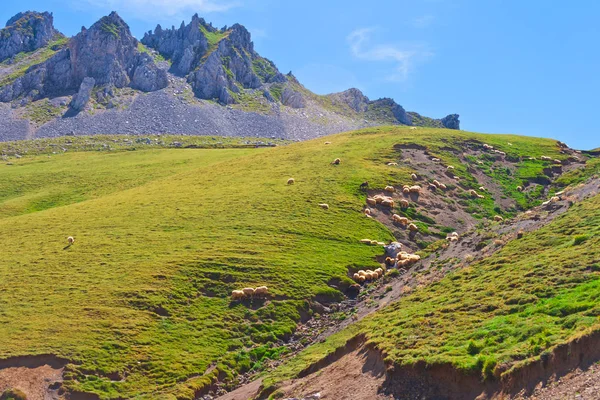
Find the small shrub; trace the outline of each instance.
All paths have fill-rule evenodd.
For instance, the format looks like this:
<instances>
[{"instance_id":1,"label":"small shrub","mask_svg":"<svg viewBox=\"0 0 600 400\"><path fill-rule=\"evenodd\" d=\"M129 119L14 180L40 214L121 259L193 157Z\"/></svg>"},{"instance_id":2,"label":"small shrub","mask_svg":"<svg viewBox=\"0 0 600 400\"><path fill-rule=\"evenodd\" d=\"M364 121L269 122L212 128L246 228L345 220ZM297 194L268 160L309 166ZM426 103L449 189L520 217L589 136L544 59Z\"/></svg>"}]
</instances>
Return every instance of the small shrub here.
<instances>
[{"instance_id":1,"label":"small shrub","mask_svg":"<svg viewBox=\"0 0 600 400\"><path fill-rule=\"evenodd\" d=\"M0 400L27 400L27 397L25 393L18 389L8 389L0 396Z\"/></svg>"},{"instance_id":2,"label":"small shrub","mask_svg":"<svg viewBox=\"0 0 600 400\"><path fill-rule=\"evenodd\" d=\"M467 346L467 350L468 354L473 355L474 355L478 354L481 350L480 346L477 345L474 341L470 341Z\"/></svg>"},{"instance_id":3,"label":"small shrub","mask_svg":"<svg viewBox=\"0 0 600 400\"><path fill-rule=\"evenodd\" d=\"M398 277L400 274L399 270L395 269L393 269L389 271L388 274L391 277Z\"/></svg>"},{"instance_id":4,"label":"small shrub","mask_svg":"<svg viewBox=\"0 0 600 400\"><path fill-rule=\"evenodd\" d=\"M589 235L588 235L582 234L584 235L579 235L575 236L574 240L573 245L577 246L583 243L589 239Z\"/></svg>"}]
</instances>

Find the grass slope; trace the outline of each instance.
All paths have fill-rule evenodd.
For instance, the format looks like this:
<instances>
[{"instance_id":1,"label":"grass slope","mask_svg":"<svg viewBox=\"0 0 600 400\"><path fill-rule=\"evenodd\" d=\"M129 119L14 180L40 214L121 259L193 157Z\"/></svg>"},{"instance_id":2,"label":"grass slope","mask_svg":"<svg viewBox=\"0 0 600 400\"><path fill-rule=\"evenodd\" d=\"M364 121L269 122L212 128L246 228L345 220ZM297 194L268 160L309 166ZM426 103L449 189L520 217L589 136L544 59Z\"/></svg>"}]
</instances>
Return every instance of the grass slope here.
<instances>
[{"instance_id":1,"label":"grass slope","mask_svg":"<svg viewBox=\"0 0 600 400\"><path fill-rule=\"evenodd\" d=\"M358 244L360 238L389 241L393 237L385 227L361 215L365 196L357 188L366 179L373 187L410 182L411 169L384 165L400 156L393 146L399 143L420 143L451 163L453 154L445 150L449 145L458 149L465 140L481 140L516 155L561 157L554 141L512 136L488 136L456 131L398 128L378 128L331 136L332 145L323 145L324 139L267 149L146 149L140 143L138 151L72 152L54 156L31 155L0 166L0 239L4 247L0 263L0 357L54 353L73 362L67 369L65 384L69 389L96 393L102 398L193 398L195 392L217 377L224 380L237 372L259 367L264 356L277 357L276 340L291 334L310 297L341 298L342 294L330 284L343 288L349 282L346 273L350 266L372 267L381 249ZM228 293L233 289L267 284L276 298L265 304L231 304ZM74 149L99 148L85 139L73 139ZM386 321L378 321L385 329L372 338L385 345ZM30 153L43 153L45 147L34 141ZM65 249L65 238L75 235L76 245ZM10 144L2 152L19 145L22 154L27 144ZM329 165L336 156L343 160L339 167ZM326 201L332 209L324 211L317 205ZM296 178L296 185L285 185L290 176Z\"/></svg>"},{"instance_id":2,"label":"grass slope","mask_svg":"<svg viewBox=\"0 0 600 400\"><path fill-rule=\"evenodd\" d=\"M539 358L556 346L600 327L600 195L578 204L547 226L510 243L496 254L476 264L448 276L441 281L416 292L331 338L323 344L316 345L274 373L267 381L268 385L293 377L306 366L345 344L349 338L363 334L385 354L388 362L400 365L408 365L421 361L431 364L450 364L463 371L481 373L483 379L495 379L510 369Z\"/></svg>"}]
</instances>

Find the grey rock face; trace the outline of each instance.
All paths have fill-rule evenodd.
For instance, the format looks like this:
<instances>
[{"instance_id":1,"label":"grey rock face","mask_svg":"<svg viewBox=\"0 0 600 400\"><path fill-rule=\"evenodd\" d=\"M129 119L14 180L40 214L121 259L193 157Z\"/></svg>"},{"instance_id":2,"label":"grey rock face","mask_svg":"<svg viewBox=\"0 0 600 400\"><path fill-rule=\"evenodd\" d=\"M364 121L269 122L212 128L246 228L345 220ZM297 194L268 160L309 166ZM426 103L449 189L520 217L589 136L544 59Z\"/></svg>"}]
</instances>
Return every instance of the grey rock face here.
<instances>
[{"instance_id":1,"label":"grey rock face","mask_svg":"<svg viewBox=\"0 0 600 400\"><path fill-rule=\"evenodd\" d=\"M210 33L214 33L218 31L196 14L192 18L191 23L186 26L182 23L182 26L178 29L175 28L164 30L159 24L154 31L146 33L141 41L145 45L157 50L161 55L172 60L173 62L172 72L181 75L186 75L190 73L193 67L199 63L200 59L209 49L209 44L203 30Z\"/></svg>"},{"instance_id":2,"label":"grey rock face","mask_svg":"<svg viewBox=\"0 0 600 400\"><path fill-rule=\"evenodd\" d=\"M363 112L367 111L369 102L370 102L369 98L366 96L359 90L355 88L352 88L343 92L329 95L330 98L335 102L340 102L346 104L353 110L357 112Z\"/></svg>"},{"instance_id":3,"label":"grey rock face","mask_svg":"<svg viewBox=\"0 0 600 400\"><path fill-rule=\"evenodd\" d=\"M459 115L457 114L451 114L441 119L441 122L443 126L449 129L454 129L459 130L460 128L460 124Z\"/></svg>"},{"instance_id":4,"label":"grey rock face","mask_svg":"<svg viewBox=\"0 0 600 400\"><path fill-rule=\"evenodd\" d=\"M131 82L131 87L137 89L147 92L159 90L168 86L168 79L166 71L158 68L154 63L150 56L143 54L138 54L136 61L137 67L135 68Z\"/></svg>"},{"instance_id":5,"label":"grey rock face","mask_svg":"<svg viewBox=\"0 0 600 400\"><path fill-rule=\"evenodd\" d=\"M53 15L47 12L41 13L28 11L24 13L19 13L10 19L7 23L5 28L0 31L0 61L3 61L21 52L32 52L48 44L55 36L59 34L54 28L53 23Z\"/></svg>"},{"instance_id":6,"label":"grey rock face","mask_svg":"<svg viewBox=\"0 0 600 400\"><path fill-rule=\"evenodd\" d=\"M160 90L168 85L166 72L158 68L150 56L140 53L137 49L138 42L131 34L127 25L115 12L101 19L88 29L83 28L81 32L69 41L68 47L60 51L46 61L32 67L21 77L0 89L0 101L7 102L24 96L30 100L72 93L78 90L85 78L93 78L96 85L121 88L127 86L146 91Z\"/></svg>"},{"instance_id":7,"label":"grey rock face","mask_svg":"<svg viewBox=\"0 0 600 400\"><path fill-rule=\"evenodd\" d=\"M390 109L395 119L400 123L406 125L412 125L412 120L403 107L396 103L393 99L389 98L383 98L371 102L370 104L372 104L378 107L386 108Z\"/></svg>"},{"instance_id":8,"label":"grey rock face","mask_svg":"<svg viewBox=\"0 0 600 400\"><path fill-rule=\"evenodd\" d=\"M306 105L305 101L301 93L293 90L287 87L283 91L281 97L282 104L294 108L304 108Z\"/></svg>"},{"instance_id":9,"label":"grey rock face","mask_svg":"<svg viewBox=\"0 0 600 400\"><path fill-rule=\"evenodd\" d=\"M216 99L225 104L230 104L236 101L230 92L238 93L242 89L258 89L269 83L283 83L287 81L286 77L280 73L272 62L260 56L255 52L250 33L242 26L238 24L218 30L194 14L190 24L186 25L183 22L179 29L174 28L165 30L159 25L154 31L146 33L142 40L143 44L156 50L163 56L173 61L171 72L181 76L186 76L196 96L202 99Z\"/></svg>"},{"instance_id":10,"label":"grey rock face","mask_svg":"<svg viewBox=\"0 0 600 400\"><path fill-rule=\"evenodd\" d=\"M77 111L83 110L85 106L88 102L90 98L93 89L95 85L95 79L90 77L86 77L81 84L78 92L73 98L70 104L71 108Z\"/></svg>"}]
</instances>

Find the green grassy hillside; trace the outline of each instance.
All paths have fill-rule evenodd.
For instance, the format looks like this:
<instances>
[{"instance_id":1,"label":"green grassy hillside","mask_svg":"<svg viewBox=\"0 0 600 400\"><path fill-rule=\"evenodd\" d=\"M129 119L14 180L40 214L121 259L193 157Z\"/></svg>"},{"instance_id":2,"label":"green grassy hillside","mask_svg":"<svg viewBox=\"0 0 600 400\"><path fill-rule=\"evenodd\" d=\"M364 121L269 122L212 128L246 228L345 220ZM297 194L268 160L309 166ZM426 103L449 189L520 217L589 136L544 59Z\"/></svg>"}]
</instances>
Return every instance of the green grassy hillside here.
<instances>
[{"instance_id":1,"label":"green grassy hillside","mask_svg":"<svg viewBox=\"0 0 600 400\"><path fill-rule=\"evenodd\" d=\"M481 374L482 379L496 379L509 371L548 355L556 346L600 329L600 195L573 205L570 210L545 227L510 242L500 251L483 260L449 275L441 281L423 288L328 339L325 343L315 345L270 375L266 381L268 386L294 377L307 366L346 344L349 339L363 334L368 341L385 354L387 363L403 366L425 361L428 365L449 364L464 372ZM597 160L591 160L586 169L565 174L559 184L578 183L600 172Z\"/></svg>"},{"instance_id":2,"label":"green grassy hillside","mask_svg":"<svg viewBox=\"0 0 600 400\"><path fill-rule=\"evenodd\" d=\"M342 299L349 267L376 267L375 258L383 249L358 244L365 237L387 242L394 238L387 228L362 214L365 197L358 185L367 179L373 187L409 183L412 170L401 165L392 168L385 163L400 159L398 144L416 143L428 147L431 153L457 168L456 172L468 187L476 185L466 166L458 163L455 153L474 140L493 145L514 158L519 181L489 170L506 194L526 203L537 200L515 190L520 180L535 179L546 166L542 161L521 160L521 156L564 158L554 141L513 136L490 136L438 129L412 129L399 127L370 129L286 146L262 149L148 149L141 146L135 151L70 152L50 156L42 154L10 159L8 165L0 165L0 240L4 248L0 260L0 357L51 353L70 360L65 385L68 389L96 393L102 398L161 397L193 398L194 392L215 378L224 379L261 364L256 362L266 353L277 356L276 340L291 335L302 312L308 312L305 299L316 298ZM230 302L231 289L267 284L275 298L265 303L239 304ZM461 353L471 340L480 345L476 331L455 332L455 328L447 327L448 351L469 367L474 359ZM491 261L451 278L463 282L468 296L479 296L483 291L470 292L468 288L497 273ZM528 265L525 257L514 265L507 260L526 245L567 245L563 238L540 236L508 247L505 262L517 271ZM399 320L399 325L387 328L385 318L369 320L386 328L370 336L382 346L395 346L388 336L390 329L407 330L396 306L386 312ZM443 283L430 288L430 295L413 299L414 315L429 313L428 296L436 296L453 306ZM591 284L580 266L573 266L565 279L565 291L580 283ZM495 214L497 205L492 198L472 206L479 218ZM540 303L536 299L515 311L525 314ZM545 284L558 276L550 272L532 286ZM570 325L571 330L592 324L588 318ZM69 235L76 237L74 246L65 247ZM489 299L501 310L501 300L491 295ZM547 260L564 262L562 252ZM340 166L329 165L337 156L343 160ZM490 318L489 324L506 324L504 320ZM288 177L295 177L296 185L286 185ZM319 208L318 203L329 203L329 211ZM390 352L390 356L401 359L405 354ZM415 348L409 356L424 357ZM506 346L507 356L515 350Z\"/></svg>"}]
</instances>

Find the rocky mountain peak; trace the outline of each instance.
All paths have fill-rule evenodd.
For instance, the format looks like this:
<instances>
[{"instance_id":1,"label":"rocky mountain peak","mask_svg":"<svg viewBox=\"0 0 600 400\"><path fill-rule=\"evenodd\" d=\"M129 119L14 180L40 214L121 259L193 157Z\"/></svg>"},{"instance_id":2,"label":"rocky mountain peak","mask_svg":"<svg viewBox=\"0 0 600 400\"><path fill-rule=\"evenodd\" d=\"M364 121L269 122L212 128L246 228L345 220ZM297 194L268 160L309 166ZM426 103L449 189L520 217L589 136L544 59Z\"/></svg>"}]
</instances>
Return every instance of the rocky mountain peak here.
<instances>
[{"instance_id":1,"label":"rocky mountain peak","mask_svg":"<svg viewBox=\"0 0 600 400\"><path fill-rule=\"evenodd\" d=\"M42 13L31 11L18 13L7 21L6 27L0 30L0 62L10 58L22 52L32 52L48 44L52 39L60 33L53 27L53 14L46 12Z\"/></svg>"}]
</instances>

